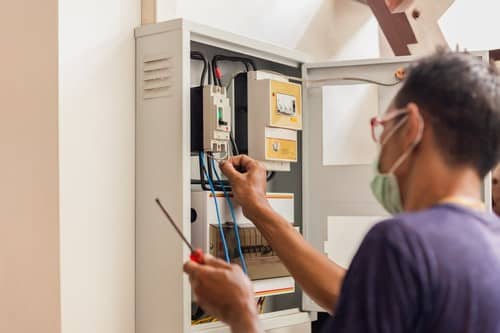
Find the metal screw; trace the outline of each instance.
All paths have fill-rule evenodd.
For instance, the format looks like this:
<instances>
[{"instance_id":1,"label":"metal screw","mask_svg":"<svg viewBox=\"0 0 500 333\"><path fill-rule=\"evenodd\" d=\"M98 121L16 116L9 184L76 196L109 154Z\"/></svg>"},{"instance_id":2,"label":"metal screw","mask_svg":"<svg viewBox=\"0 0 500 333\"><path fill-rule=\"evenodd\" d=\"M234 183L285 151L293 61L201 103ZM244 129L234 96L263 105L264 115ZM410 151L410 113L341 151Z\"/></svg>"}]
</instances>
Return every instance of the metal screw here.
<instances>
[{"instance_id":1,"label":"metal screw","mask_svg":"<svg viewBox=\"0 0 500 333\"><path fill-rule=\"evenodd\" d=\"M412 12L412 16L414 19L418 19L421 15L421 13L418 9L414 9Z\"/></svg>"}]
</instances>

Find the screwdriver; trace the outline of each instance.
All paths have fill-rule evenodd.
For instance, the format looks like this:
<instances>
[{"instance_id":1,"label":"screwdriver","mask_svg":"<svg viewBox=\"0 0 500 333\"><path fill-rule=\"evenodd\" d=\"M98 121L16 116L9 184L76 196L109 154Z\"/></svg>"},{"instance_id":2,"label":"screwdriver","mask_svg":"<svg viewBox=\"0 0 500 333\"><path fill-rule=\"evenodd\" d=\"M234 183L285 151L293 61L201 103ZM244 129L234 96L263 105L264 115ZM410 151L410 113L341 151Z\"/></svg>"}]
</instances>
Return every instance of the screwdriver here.
<instances>
[{"instance_id":1,"label":"screwdriver","mask_svg":"<svg viewBox=\"0 0 500 333\"><path fill-rule=\"evenodd\" d=\"M203 264L203 253L201 249L194 249L190 242L187 239L178 227L164 207L158 198L154 199L158 205L172 225L178 234L189 248L191 250L190 259L190 260L195 262L199 264Z\"/></svg>"}]
</instances>

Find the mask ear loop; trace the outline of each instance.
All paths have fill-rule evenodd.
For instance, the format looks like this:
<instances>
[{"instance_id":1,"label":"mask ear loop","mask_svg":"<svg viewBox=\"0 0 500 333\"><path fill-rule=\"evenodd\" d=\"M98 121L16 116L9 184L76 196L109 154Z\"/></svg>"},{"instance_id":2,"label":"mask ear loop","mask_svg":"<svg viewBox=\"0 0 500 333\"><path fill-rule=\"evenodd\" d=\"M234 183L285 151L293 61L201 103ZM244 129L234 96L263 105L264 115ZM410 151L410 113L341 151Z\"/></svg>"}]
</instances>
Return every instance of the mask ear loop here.
<instances>
[{"instance_id":1,"label":"mask ear loop","mask_svg":"<svg viewBox=\"0 0 500 333\"><path fill-rule=\"evenodd\" d=\"M388 141L394 134L398 129L402 127L405 121L406 121L408 117L406 114L397 125L388 133L383 142L381 142L381 146L385 145Z\"/></svg>"},{"instance_id":2,"label":"mask ear loop","mask_svg":"<svg viewBox=\"0 0 500 333\"><path fill-rule=\"evenodd\" d=\"M389 173L393 173L405 160L413 150L421 141L423 136L424 126L424 122L422 117L419 113L420 126L418 131L417 136L412 144L403 155L400 156L394 164L389 171Z\"/></svg>"}]
</instances>

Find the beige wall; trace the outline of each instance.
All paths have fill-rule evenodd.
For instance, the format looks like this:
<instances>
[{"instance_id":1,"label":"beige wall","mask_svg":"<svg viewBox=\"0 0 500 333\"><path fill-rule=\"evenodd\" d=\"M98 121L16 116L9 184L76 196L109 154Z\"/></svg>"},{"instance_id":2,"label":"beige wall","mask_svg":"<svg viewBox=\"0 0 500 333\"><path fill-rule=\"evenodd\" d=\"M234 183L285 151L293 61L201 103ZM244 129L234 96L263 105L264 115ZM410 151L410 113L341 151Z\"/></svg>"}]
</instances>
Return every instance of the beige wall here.
<instances>
[{"instance_id":1,"label":"beige wall","mask_svg":"<svg viewBox=\"0 0 500 333\"><path fill-rule=\"evenodd\" d=\"M0 332L19 333L23 332L54 333L60 332L59 251L58 174L58 95L57 0L34 1L24 0L2 1L0 12L0 74L0 310Z\"/></svg>"}]
</instances>

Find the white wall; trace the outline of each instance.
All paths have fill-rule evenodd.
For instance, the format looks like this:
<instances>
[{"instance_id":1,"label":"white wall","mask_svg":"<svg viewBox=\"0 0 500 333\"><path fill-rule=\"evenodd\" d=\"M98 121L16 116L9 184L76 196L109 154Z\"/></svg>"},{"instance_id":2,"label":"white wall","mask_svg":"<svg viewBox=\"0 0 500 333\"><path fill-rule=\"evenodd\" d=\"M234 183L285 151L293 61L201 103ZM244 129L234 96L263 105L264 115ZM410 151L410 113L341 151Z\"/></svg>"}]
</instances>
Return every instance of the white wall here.
<instances>
[{"instance_id":1,"label":"white wall","mask_svg":"<svg viewBox=\"0 0 500 333\"><path fill-rule=\"evenodd\" d=\"M60 138L60 216L62 329L62 333L134 333L134 122L134 44L133 29L140 24L140 0L59 0L60 112L59 134Z\"/></svg>"},{"instance_id":2,"label":"white wall","mask_svg":"<svg viewBox=\"0 0 500 333\"><path fill-rule=\"evenodd\" d=\"M378 41L377 24L368 7L352 0L276 0L272 1L266 0L247 1L243 0L215 0L211 1L197 0L158 0L158 9L157 18L159 22L176 17L183 17L204 24L293 49L297 49L312 55L316 60L347 58L365 58L378 56Z\"/></svg>"},{"instance_id":3,"label":"white wall","mask_svg":"<svg viewBox=\"0 0 500 333\"><path fill-rule=\"evenodd\" d=\"M495 49L500 48L500 37L498 34L498 16L500 13L500 2L495 0L456 0L450 8L443 16L440 21L441 27L450 46L454 49L457 44L461 45L459 49L480 50Z\"/></svg>"},{"instance_id":4,"label":"white wall","mask_svg":"<svg viewBox=\"0 0 500 333\"><path fill-rule=\"evenodd\" d=\"M247 36L309 53L317 60L360 58L368 58L392 55L385 42L381 36L382 48L379 52L378 25L368 7L352 0L276 0L272 1L264 0L249 1L243 0L214 0L210 1L200 0L158 0L158 22L177 17L182 17ZM500 12L500 2L491 0L457 0L439 22L450 45L454 48L458 42L462 48L473 50L500 48L500 39L496 35L496 27L497 17Z\"/></svg>"},{"instance_id":5,"label":"white wall","mask_svg":"<svg viewBox=\"0 0 500 333\"><path fill-rule=\"evenodd\" d=\"M57 26L57 0L40 1L16 0L2 2L0 12L1 67L0 90L0 332L17 333L33 332L42 333L60 333L59 254L59 213L57 105L58 101Z\"/></svg>"}]
</instances>

